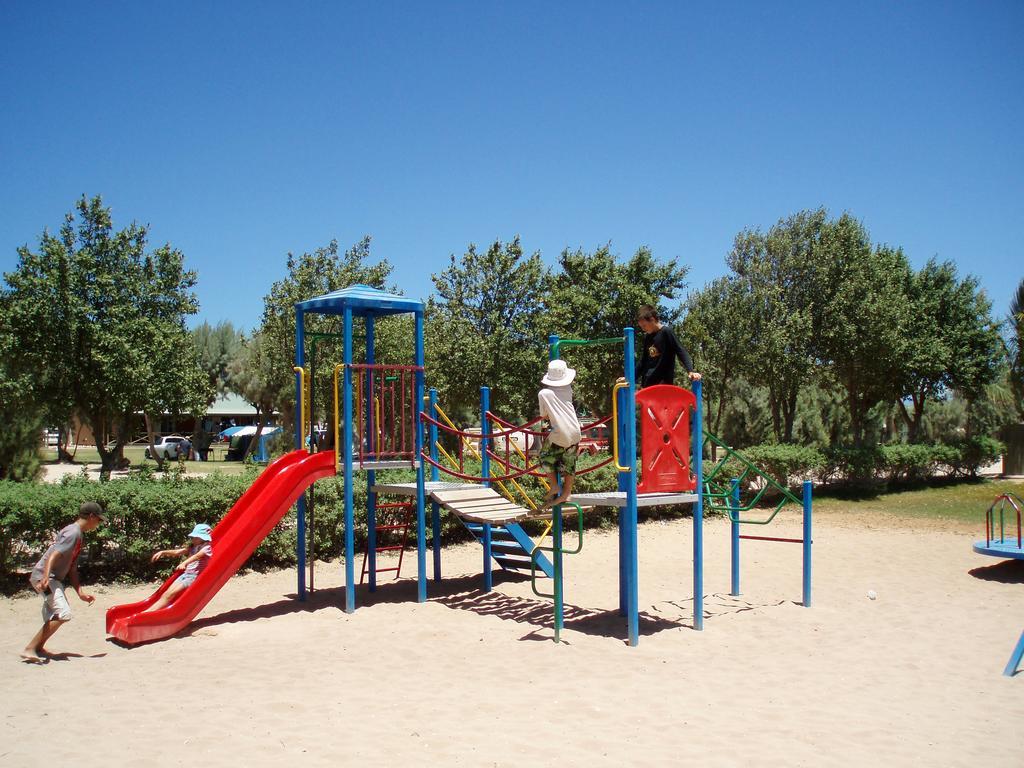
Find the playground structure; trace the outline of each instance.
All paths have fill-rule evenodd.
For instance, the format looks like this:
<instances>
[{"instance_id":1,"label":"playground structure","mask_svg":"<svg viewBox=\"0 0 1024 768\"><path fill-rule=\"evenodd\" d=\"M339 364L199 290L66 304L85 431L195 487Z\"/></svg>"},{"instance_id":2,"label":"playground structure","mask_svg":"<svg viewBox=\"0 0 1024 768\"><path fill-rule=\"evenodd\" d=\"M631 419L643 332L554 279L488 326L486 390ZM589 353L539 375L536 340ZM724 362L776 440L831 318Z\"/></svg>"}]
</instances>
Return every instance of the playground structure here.
<instances>
[{"instance_id":1,"label":"playground structure","mask_svg":"<svg viewBox=\"0 0 1024 768\"><path fill-rule=\"evenodd\" d=\"M976 541L973 545L973 551L979 554L1003 558L1024 559L1024 546L1022 546L1022 510L1024 503L1021 498L1012 493L1005 493L996 497L986 512L986 537L984 542ZM1024 656L1024 633L1022 633L1014 648L1003 672L1004 676L1014 676ZM1006 528L1006 513L1008 509L1013 509L1015 520L1015 536L1012 529L1008 536ZM998 528L995 522L998 514Z\"/></svg>"},{"instance_id":2,"label":"playground structure","mask_svg":"<svg viewBox=\"0 0 1024 768\"><path fill-rule=\"evenodd\" d=\"M160 611L145 611L175 580L176 572L146 601L109 609L106 631L128 644L168 637L187 625L289 510L296 504L297 597L306 600L307 528L313 517L312 494L304 495L317 479L336 475L343 481L345 612L356 610L353 483L356 471L367 473L367 547L363 572L370 592L377 590L377 509L403 509L402 522L389 521L379 529L416 528L417 601L427 601L427 506L429 502L433 581L441 581L441 509L455 515L483 546L483 589L493 588L493 562L505 570L530 574L535 593L554 600L554 639L557 643L564 625L563 586L564 558L583 549L583 508L609 508L617 511L619 539L619 613L626 618L628 644L639 643L637 511L640 506L693 505L693 627L703 630L703 515L705 507L727 513L733 527L733 594L739 594L739 539L798 542L803 546L803 605L811 606L811 498L809 482L800 501L747 461L745 472L725 491L723 471L728 459L746 460L712 436L691 441L690 434L702 436L701 381L694 382L694 392L663 384L637 392L633 377L634 329L626 328L622 337L592 340L549 339L549 357L559 358L564 347L582 348L600 344L622 344L625 382L612 388L612 415L594 423L612 426L611 455L584 473L614 461L618 488L601 493L574 493L565 505L541 511L525 492L523 505L511 499L521 477L544 475L520 447L543 438L536 421L512 425L490 410L488 387L481 387L481 427L479 433L458 429L439 408L436 392L425 388L422 302L359 285L296 304L296 449L273 462L213 530L214 554L206 568L176 602ZM317 450L313 423L317 343L330 339L342 341L342 362L333 367L333 445ZM377 363L375 348L375 319L396 314L414 315L414 358L411 364ZM801 540L739 535L741 524L769 524L786 503L802 505L805 526ZM306 314L334 315L340 317L342 333L305 335ZM770 489L782 498L767 520L743 519ZM563 544L563 518L574 515L577 522L577 546L567 550ZM462 455L479 440L480 474L467 474ZM540 543L533 542L520 523L541 519L548 525ZM704 476L704 449L712 444L723 449L723 458ZM365 361L354 360L355 320L363 321ZM415 483L388 481L377 474L399 469L415 471ZM741 504L740 488L751 481L756 487L754 498ZM457 458L443 448L442 434L458 442ZM638 409L642 441L640 462L636 461ZM402 501L378 506L379 495L399 496ZM552 581L550 593L539 590L543 580ZM309 589L314 587L310 556ZM550 531L551 545L542 543Z\"/></svg>"}]
</instances>

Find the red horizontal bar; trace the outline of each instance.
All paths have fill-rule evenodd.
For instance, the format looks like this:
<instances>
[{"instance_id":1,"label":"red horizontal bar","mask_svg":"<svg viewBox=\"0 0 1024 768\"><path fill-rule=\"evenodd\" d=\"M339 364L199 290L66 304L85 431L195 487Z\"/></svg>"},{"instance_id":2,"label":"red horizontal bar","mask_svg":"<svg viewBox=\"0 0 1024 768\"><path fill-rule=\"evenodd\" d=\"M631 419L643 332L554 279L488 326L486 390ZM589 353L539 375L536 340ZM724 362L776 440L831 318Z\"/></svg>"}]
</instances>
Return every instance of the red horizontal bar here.
<instances>
[{"instance_id":1,"label":"red horizontal bar","mask_svg":"<svg viewBox=\"0 0 1024 768\"><path fill-rule=\"evenodd\" d=\"M354 370L393 371L422 371L425 369L421 366L411 365L370 364L349 364L347 367Z\"/></svg>"},{"instance_id":2,"label":"red horizontal bar","mask_svg":"<svg viewBox=\"0 0 1024 768\"><path fill-rule=\"evenodd\" d=\"M804 543L803 539L802 539L771 537L747 535L741 535L737 538L744 539L782 542L795 543Z\"/></svg>"}]
</instances>

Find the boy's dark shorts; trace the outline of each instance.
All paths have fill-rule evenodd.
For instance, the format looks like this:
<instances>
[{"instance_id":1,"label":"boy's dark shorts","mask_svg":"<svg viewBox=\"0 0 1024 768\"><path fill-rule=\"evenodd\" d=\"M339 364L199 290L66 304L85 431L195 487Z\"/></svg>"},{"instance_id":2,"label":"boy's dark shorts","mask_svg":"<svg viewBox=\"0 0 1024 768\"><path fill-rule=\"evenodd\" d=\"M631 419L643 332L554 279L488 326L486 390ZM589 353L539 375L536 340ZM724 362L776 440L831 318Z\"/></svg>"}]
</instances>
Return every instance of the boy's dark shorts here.
<instances>
[{"instance_id":1,"label":"boy's dark shorts","mask_svg":"<svg viewBox=\"0 0 1024 768\"><path fill-rule=\"evenodd\" d=\"M578 452L578 444L567 447L562 447L547 440L543 445L538 457L539 462L544 469L549 472L559 471L564 475L575 475Z\"/></svg>"}]
</instances>

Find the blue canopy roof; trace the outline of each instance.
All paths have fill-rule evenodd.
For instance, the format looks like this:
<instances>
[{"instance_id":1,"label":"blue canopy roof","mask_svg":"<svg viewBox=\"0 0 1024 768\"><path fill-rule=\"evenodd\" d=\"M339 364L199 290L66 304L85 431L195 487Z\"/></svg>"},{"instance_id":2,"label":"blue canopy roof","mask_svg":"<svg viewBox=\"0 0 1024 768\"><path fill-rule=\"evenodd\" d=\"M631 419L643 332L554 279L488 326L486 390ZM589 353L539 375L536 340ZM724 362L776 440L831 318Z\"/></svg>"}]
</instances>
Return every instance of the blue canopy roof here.
<instances>
[{"instance_id":1,"label":"blue canopy roof","mask_svg":"<svg viewBox=\"0 0 1024 768\"><path fill-rule=\"evenodd\" d=\"M354 284L343 289L296 303L296 310L300 312L313 312L323 314L342 314L346 308L351 308L355 316L413 313L422 313L424 308L423 302L415 299L390 293L362 284Z\"/></svg>"}]
</instances>

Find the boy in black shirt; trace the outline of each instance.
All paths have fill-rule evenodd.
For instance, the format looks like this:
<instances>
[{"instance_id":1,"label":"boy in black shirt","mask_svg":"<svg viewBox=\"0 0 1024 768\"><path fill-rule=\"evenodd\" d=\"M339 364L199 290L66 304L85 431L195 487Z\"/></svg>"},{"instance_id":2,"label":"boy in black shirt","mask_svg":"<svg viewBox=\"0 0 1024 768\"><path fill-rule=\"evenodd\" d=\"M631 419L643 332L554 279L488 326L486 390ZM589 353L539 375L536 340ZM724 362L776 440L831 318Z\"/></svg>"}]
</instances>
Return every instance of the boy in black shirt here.
<instances>
[{"instance_id":1,"label":"boy in black shirt","mask_svg":"<svg viewBox=\"0 0 1024 768\"><path fill-rule=\"evenodd\" d=\"M642 305L638 311L637 324L644 333L642 356L635 370L635 382L640 389L657 384L674 384L675 362L678 358L686 370L691 381L701 380L701 374L693 370L692 361L688 353L679 343L670 328L661 324L658 318L656 309L650 305Z\"/></svg>"}]
</instances>

